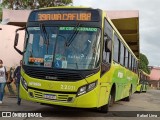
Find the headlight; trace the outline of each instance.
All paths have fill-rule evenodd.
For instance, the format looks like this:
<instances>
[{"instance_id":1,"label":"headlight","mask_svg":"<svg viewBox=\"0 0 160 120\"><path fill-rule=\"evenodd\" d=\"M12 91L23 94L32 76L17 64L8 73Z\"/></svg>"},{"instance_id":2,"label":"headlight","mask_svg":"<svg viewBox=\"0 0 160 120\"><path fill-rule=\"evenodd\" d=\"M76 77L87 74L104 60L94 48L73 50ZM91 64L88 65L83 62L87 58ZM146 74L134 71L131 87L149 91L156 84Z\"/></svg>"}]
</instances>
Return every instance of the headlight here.
<instances>
[{"instance_id":1,"label":"headlight","mask_svg":"<svg viewBox=\"0 0 160 120\"><path fill-rule=\"evenodd\" d=\"M94 83L90 83L88 86L88 91L89 91L95 88L96 87L96 83L98 82L92 82Z\"/></svg>"},{"instance_id":2,"label":"headlight","mask_svg":"<svg viewBox=\"0 0 160 120\"><path fill-rule=\"evenodd\" d=\"M84 87L79 88L77 95L79 96L86 93L87 91L87 86L82 86Z\"/></svg>"},{"instance_id":3,"label":"headlight","mask_svg":"<svg viewBox=\"0 0 160 120\"><path fill-rule=\"evenodd\" d=\"M81 87L78 89L77 96L79 96L88 92L92 90L96 87L97 83L97 81L95 81L91 83Z\"/></svg>"},{"instance_id":4,"label":"headlight","mask_svg":"<svg viewBox=\"0 0 160 120\"><path fill-rule=\"evenodd\" d=\"M22 76L21 78L21 82L23 86L27 91L28 89L28 85L26 81Z\"/></svg>"}]
</instances>

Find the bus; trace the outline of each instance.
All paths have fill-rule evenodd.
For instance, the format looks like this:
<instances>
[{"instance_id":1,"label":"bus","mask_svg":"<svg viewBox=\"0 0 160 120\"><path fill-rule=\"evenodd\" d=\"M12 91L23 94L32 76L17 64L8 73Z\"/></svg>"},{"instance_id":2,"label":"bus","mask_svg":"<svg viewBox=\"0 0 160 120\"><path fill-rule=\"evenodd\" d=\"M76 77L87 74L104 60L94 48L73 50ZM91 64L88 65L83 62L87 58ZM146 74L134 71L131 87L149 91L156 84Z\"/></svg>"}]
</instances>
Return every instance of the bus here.
<instances>
[{"instance_id":1,"label":"bus","mask_svg":"<svg viewBox=\"0 0 160 120\"><path fill-rule=\"evenodd\" d=\"M83 7L55 7L51 8L46 8L32 11L29 16L28 20L25 27L17 29L16 32L14 46L15 50L23 56L23 63L21 71L20 96L23 99L40 103L45 104L82 108L95 108L102 112L107 112L114 102L123 99L129 101L131 96L136 90L138 79L138 59L132 51L116 28L108 17L105 11L98 9ZM18 31L25 30L24 50L22 51L17 48L18 43Z\"/></svg>"},{"instance_id":2,"label":"bus","mask_svg":"<svg viewBox=\"0 0 160 120\"><path fill-rule=\"evenodd\" d=\"M139 81L137 87L137 91L138 93L147 92L148 86L149 75L145 72L143 70L139 70Z\"/></svg>"}]
</instances>

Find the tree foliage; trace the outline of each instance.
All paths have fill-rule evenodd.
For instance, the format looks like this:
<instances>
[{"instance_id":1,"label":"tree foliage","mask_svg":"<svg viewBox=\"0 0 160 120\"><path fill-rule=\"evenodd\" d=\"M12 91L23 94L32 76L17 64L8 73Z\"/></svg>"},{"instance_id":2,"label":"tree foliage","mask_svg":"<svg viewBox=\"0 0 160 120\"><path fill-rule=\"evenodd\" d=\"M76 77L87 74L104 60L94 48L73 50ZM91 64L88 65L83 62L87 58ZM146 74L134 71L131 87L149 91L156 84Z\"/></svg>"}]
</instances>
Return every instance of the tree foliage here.
<instances>
[{"instance_id":1,"label":"tree foliage","mask_svg":"<svg viewBox=\"0 0 160 120\"><path fill-rule=\"evenodd\" d=\"M0 22L2 19L2 8L0 3Z\"/></svg>"},{"instance_id":2,"label":"tree foliage","mask_svg":"<svg viewBox=\"0 0 160 120\"><path fill-rule=\"evenodd\" d=\"M72 4L73 1L71 0L3 0L3 4L2 2L3 7L14 10L25 9L35 9L47 7L60 6L65 6L71 4Z\"/></svg>"},{"instance_id":3,"label":"tree foliage","mask_svg":"<svg viewBox=\"0 0 160 120\"><path fill-rule=\"evenodd\" d=\"M139 68L140 69L149 74L150 72L149 67L148 69L149 62L147 58L144 54L140 53L140 57Z\"/></svg>"}]
</instances>

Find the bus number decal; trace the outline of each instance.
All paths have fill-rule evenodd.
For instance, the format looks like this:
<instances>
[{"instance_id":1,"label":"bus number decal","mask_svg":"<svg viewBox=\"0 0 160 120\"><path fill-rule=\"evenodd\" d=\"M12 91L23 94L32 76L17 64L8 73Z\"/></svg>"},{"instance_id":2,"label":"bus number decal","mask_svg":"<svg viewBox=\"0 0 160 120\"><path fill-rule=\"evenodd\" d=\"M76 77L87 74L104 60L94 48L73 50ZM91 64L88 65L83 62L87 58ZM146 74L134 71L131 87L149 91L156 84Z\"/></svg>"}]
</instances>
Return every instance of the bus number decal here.
<instances>
[{"instance_id":1,"label":"bus number decal","mask_svg":"<svg viewBox=\"0 0 160 120\"><path fill-rule=\"evenodd\" d=\"M61 85L61 89L64 90L75 90L75 86L67 85Z\"/></svg>"}]
</instances>

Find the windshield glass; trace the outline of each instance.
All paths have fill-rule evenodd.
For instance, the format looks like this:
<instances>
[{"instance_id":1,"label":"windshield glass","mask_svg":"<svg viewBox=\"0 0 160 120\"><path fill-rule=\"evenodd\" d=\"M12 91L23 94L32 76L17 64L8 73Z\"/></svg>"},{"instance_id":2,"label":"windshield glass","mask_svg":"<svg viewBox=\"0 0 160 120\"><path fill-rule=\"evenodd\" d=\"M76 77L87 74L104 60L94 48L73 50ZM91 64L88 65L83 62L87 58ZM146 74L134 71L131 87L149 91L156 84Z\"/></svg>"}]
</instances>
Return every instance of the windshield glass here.
<instances>
[{"instance_id":1,"label":"windshield glass","mask_svg":"<svg viewBox=\"0 0 160 120\"><path fill-rule=\"evenodd\" d=\"M33 66L48 67L56 68L71 69L93 69L97 67L98 67L100 58L100 31L98 28L80 27L44 27L45 31L40 29L43 29L40 27L29 27L27 28L28 34L28 38L26 45L24 57L24 64L27 65Z\"/></svg>"}]
</instances>

